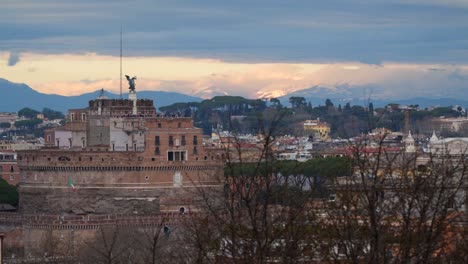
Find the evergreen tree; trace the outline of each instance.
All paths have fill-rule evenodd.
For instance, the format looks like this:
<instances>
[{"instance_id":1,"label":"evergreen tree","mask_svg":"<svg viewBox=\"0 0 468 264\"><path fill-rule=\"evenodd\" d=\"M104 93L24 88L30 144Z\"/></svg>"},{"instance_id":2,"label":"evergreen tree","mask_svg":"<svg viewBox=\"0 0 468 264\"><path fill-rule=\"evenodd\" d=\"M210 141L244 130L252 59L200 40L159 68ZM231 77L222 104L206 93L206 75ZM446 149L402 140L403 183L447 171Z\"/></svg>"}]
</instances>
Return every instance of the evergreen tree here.
<instances>
[{"instance_id":1,"label":"evergreen tree","mask_svg":"<svg viewBox=\"0 0 468 264\"><path fill-rule=\"evenodd\" d=\"M346 104L344 108L344 112L349 113L351 112L351 107L349 102L347 103Z\"/></svg>"}]
</instances>

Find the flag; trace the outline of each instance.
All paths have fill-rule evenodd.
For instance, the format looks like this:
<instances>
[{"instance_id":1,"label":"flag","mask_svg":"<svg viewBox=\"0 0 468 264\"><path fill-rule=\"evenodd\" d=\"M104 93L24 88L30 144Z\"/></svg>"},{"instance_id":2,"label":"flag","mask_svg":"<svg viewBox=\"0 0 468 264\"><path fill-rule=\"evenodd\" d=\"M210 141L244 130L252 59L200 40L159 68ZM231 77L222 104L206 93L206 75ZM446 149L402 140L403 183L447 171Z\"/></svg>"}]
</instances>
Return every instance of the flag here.
<instances>
[{"instance_id":1,"label":"flag","mask_svg":"<svg viewBox=\"0 0 468 264\"><path fill-rule=\"evenodd\" d=\"M71 187L73 192L77 191L76 190L75 185L73 183L72 179L70 178L69 177L68 182L70 187Z\"/></svg>"}]
</instances>

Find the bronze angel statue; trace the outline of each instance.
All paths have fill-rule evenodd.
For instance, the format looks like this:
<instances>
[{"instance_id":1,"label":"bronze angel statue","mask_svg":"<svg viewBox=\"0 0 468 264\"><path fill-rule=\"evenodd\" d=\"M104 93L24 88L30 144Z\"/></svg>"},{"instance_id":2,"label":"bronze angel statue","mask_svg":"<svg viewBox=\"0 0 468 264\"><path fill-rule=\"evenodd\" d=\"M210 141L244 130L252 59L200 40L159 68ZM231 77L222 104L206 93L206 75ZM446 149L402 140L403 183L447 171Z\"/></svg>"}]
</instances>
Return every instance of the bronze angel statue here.
<instances>
[{"instance_id":1,"label":"bronze angel statue","mask_svg":"<svg viewBox=\"0 0 468 264\"><path fill-rule=\"evenodd\" d=\"M131 91L135 91L135 80L138 78L135 76L131 78L129 77L131 76L125 75L127 80L128 80L129 86L129 90Z\"/></svg>"}]
</instances>

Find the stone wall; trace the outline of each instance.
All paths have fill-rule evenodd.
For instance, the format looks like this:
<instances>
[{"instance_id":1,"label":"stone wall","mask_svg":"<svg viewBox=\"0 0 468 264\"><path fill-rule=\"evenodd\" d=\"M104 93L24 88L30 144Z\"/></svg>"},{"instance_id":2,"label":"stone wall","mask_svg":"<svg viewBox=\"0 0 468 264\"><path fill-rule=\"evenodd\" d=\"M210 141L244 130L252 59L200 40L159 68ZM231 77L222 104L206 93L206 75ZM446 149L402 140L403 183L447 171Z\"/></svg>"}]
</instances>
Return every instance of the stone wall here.
<instances>
[{"instance_id":1,"label":"stone wall","mask_svg":"<svg viewBox=\"0 0 468 264\"><path fill-rule=\"evenodd\" d=\"M74 191L70 188L65 187L47 188L39 188L27 186L29 187L20 187L20 211L27 214L51 214L55 213L80 214L107 214L111 213L134 214L154 214L160 211L160 205L159 196L164 192L156 189L135 189L113 188L78 188Z\"/></svg>"}]
</instances>

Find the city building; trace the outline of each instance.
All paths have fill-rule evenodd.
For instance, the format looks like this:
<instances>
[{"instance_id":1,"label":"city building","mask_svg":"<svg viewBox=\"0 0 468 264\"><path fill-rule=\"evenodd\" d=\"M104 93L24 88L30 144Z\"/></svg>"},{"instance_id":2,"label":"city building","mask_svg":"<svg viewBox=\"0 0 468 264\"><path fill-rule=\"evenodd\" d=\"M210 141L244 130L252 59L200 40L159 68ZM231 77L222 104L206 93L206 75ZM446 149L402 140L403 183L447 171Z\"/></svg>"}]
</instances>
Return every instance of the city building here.
<instances>
[{"instance_id":1,"label":"city building","mask_svg":"<svg viewBox=\"0 0 468 264\"><path fill-rule=\"evenodd\" d=\"M309 135L313 136L314 141L329 141L330 139L330 126L328 123L320 121L320 119L315 119L317 120L306 120L303 125L304 133L309 136Z\"/></svg>"},{"instance_id":2,"label":"city building","mask_svg":"<svg viewBox=\"0 0 468 264\"><path fill-rule=\"evenodd\" d=\"M17 185L19 182L20 178L20 174L18 168L17 161L17 157L16 153L10 150L2 150L0 153L0 178L4 179L6 181L11 185Z\"/></svg>"}]
</instances>

